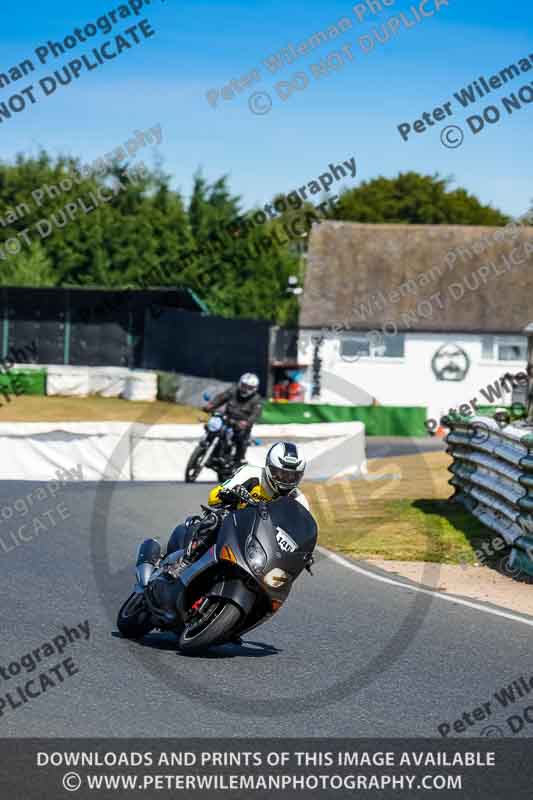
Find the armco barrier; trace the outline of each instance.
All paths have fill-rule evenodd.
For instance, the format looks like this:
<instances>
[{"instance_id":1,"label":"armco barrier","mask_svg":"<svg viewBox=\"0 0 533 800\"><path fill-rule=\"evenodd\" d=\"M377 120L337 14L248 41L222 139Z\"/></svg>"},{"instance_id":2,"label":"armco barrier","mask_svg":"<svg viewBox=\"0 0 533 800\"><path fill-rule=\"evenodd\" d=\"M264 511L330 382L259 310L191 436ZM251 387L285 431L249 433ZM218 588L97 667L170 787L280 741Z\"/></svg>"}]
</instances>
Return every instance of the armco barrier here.
<instances>
[{"instance_id":1,"label":"armco barrier","mask_svg":"<svg viewBox=\"0 0 533 800\"><path fill-rule=\"evenodd\" d=\"M451 429L446 438L449 453L453 459L450 469L452 476L450 484L456 489L452 499L461 503L488 528L497 532L511 548L508 565L510 569L524 571L533 576L533 427L521 421L502 426L492 418L479 416L473 417L450 415L442 420Z\"/></svg>"},{"instance_id":2,"label":"armco barrier","mask_svg":"<svg viewBox=\"0 0 533 800\"><path fill-rule=\"evenodd\" d=\"M0 460L0 480L50 480L58 468L64 470L82 466L85 481L111 480L183 481L188 459L204 430L202 425L146 425L139 423L74 423L0 423L0 450L9 457ZM268 448L274 441L289 440L298 444L309 463L307 477L316 479L365 473L366 465L364 425L356 422L310 425L254 426L253 435L260 443L248 450L248 462L255 465L262 465ZM216 481L216 473L204 469L199 480Z\"/></svg>"}]
</instances>

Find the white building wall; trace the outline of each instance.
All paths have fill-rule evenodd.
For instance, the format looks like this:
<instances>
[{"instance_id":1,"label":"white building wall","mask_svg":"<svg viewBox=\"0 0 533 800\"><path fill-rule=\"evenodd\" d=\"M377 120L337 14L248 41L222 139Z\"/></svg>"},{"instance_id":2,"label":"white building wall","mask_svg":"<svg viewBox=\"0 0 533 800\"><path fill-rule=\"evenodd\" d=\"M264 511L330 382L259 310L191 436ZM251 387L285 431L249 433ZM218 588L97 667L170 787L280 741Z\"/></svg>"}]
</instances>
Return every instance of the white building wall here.
<instances>
[{"instance_id":1,"label":"white building wall","mask_svg":"<svg viewBox=\"0 0 533 800\"><path fill-rule=\"evenodd\" d=\"M476 398L479 405L488 405L488 400L479 390L496 381L507 372L515 373L526 369L526 361L507 361L487 360L482 358L482 339L480 335L466 334L406 333L404 358L378 358L360 357L355 363L341 359L339 338L326 338L320 351L322 362L321 395L313 401L335 404L350 404L350 391L338 382L338 377L372 396L380 405L409 406L423 406L428 408L428 417L437 419L451 408L456 408ZM442 345L457 345L464 350L470 360L470 367L464 379L460 381L437 380L431 365L433 357ZM311 402L311 390L313 347L310 336L320 336L320 330L312 331L301 331L300 342L300 363L309 365L302 383L306 385L306 400ZM506 394L497 404L510 404L510 394Z\"/></svg>"}]
</instances>

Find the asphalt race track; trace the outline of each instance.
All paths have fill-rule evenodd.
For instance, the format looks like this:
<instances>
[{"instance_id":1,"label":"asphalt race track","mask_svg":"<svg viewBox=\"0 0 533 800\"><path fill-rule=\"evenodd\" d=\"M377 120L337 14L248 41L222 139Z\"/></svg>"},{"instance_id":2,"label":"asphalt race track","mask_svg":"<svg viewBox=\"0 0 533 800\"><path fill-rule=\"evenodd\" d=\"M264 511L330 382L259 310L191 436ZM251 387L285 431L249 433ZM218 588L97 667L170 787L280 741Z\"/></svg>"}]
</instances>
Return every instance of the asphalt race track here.
<instances>
[{"instance_id":1,"label":"asphalt race track","mask_svg":"<svg viewBox=\"0 0 533 800\"><path fill-rule=\"evenodd\" d=\"M137 644L120 638L115 629L116 611L131 589L136 545L147 535L158 535L163 542L176 521L196 509L206 494L207 485L190 487L178 484L81 484L69 484L57 497L33 502L28 514L0 521L2 542L24 522L26 540L8 552L0 544L2 601L0 668L4 668L63 632L61 628L89 621L91 638L68 644L62 656L46 657L34 671L0 679L1 696L70 656L79 671L15 708L0 703L2 736L84 737L93 736L437 736L437 725L454 720L491 699L490 718L472 723L461 736L483 735L488 724L506 732L506 717L528 706L527 695L508 709L500 708L491 695L522 675L528 680L532 673L533 619L509 619L490 613L489 605L479 610L379 581L323 557L317 560L314 577L303 575L290 600L275 620L251 633L243 646L216 648L209 657L189 658L176 653L172 638L154 634ZM0 483L0 501L4 510L45 483ZM57 513L41 516L60 502L70 511L68 519L57 522ZM30 535L37 516L49 528ZM527 722L519 735L529 736Z\"/></svg>"},{"instance_id":2,"label":"asphalt race track","mask_svg":"<svg viewBox=\"0 0 533 800\"><path fill-rule=\"evenodd\" d=\"M367 459L378 458L393 457L403 455L411 455L426 452L432 452L445 451L446 445L443 439L427 437L367 437L366 444Z\"/></svg>"}]
</instances>

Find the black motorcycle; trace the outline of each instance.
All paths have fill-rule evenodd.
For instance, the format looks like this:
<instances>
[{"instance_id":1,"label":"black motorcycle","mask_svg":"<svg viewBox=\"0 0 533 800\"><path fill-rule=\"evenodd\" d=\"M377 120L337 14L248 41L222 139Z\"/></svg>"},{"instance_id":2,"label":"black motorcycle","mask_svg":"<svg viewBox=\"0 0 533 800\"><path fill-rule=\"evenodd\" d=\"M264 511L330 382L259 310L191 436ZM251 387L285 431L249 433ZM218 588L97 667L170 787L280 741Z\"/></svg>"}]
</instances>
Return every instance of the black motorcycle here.
<instances>
[{"instance_id":1,"label":"black motorcycle","mask_svg":"<svg viewBox=\"0 0 533 800\"><path fill-rule=\"evenodd\" d=\"M214 413L205 425L205 433L201 440L192 453L188 461L185 472L185 482L194 482L204 467L214 470L217 474L219 483L223 483L232 476L240 465L236 461L233 429L225 415L221 413Z\"/></svg>"},{"instance_id":2,"label":"black motorcycle","mask_svg":"<svg viewBox=\"0 0 533 800\"><path fill-rule=\"evenodd\" d=\"M199 652L212 645L238 640L241 635L268 620L285 602L296 579L305 568L310 572L317 538L317 526L311 514L297 501L290 497L283 497L269 503L255 501L241 510L223 509L215 512L204 507L204 515L215 513L223 516L216 543L177 577L173 574L186 546L195 519L177 527L171 539L183 548L161 560L160 543L150 538L140 546L137 561L137 581L132 594L119 611L117 626L123 636L135 639L144 636L154 628L175 632L179 638L179 650L189 653Z\"/></svg>"}]
</instances>

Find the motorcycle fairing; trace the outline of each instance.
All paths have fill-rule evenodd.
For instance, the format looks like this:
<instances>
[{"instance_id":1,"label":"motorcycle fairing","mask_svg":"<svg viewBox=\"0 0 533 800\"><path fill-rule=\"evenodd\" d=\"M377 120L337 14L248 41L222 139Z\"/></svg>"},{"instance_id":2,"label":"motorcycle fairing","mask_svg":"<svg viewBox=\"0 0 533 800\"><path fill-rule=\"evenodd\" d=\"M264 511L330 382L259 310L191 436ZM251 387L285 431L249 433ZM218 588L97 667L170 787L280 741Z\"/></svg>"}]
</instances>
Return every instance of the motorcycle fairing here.
<instances>
[{"instance_id":1,"label":"motorcycle fairing","mask_svg":"<svg viewBox=\"0 0 533 800\"><path fill-rule=\"evenodd\" d=\"M255 604L257 597L256 593L247 588L242 580L236 579L222 580L212 588L207 595L208 597L221 598L228 600L239 607L245 615L249 614Z\"/></svg>"},{"instance_id":2,"label":"motorcycle fairing","mask_svg":"<svg viewBox=\"0 0 533 800\"><path fill-rule=\"evenodd\" d=\"M317 536L317 527L314 519L301 503L290 497L282 497L269 503L264 509L264 515L251 506L245 509L236 511L227 517L221 527L217 541L217 549L219 553L224 545L229 545L237 559L237 563L250 573L250 568L245 558L246 540L251 533L259 542L267 555L267 564L263 572L264 574L276 568L288 572L294 580L305 567L308 559L316 546ZM296 546L292 553L282 550L280 540L289 538ZM257 574L255 578L264 590L271 594L271 587L265 586ZM275 590L273 596L279 597L279 590Z\"/></svg>"}]
</instances>

